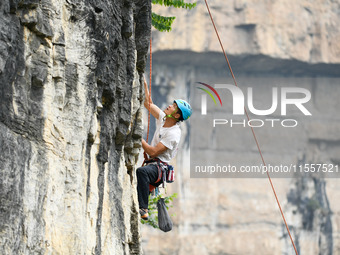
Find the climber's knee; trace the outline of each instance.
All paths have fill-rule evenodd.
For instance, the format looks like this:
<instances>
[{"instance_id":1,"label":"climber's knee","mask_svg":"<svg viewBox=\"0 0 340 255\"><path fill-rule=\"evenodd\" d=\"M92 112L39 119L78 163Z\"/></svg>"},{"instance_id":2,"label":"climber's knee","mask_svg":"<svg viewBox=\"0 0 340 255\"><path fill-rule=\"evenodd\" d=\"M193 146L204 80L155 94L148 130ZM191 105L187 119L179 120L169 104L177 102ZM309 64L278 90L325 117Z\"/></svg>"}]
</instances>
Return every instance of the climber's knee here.
<instances>
[{"instance_id":1,"label":"climber's knee","mask_svg":"<svg viewBox=\"0 0 340 255\"><path fill-rule=\"evenodd\" d=\"M147 174L146 173L146 171L145 167L139 167L139 169L138 167L136 171L137 177L143 175Z\"/></svg>"}]
</instances>

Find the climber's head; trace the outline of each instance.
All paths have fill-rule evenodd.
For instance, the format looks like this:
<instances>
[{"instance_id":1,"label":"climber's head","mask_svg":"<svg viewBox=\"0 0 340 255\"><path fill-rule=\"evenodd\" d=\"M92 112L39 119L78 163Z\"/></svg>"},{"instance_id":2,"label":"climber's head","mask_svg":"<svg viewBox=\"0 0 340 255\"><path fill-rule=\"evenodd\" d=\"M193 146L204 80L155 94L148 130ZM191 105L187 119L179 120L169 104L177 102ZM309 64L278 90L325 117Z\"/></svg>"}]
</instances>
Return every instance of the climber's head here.
<instances>
[{"instance_id":1,"label":"climber's head","mask_svg":"<svg viewBox=\"0 0 340 255\"><path fill-rule=\"evenodd\" d=\"M178 112L179 112L181 116L180 115L179 121L188 120L192 113L192 109L190 105L187 101L180 99L176 99L178 100L174 100L174 104L175 102L178 108Z\"/></svg>"},{"instance_id":2,"label":"climber's head","mask_svg":"<svg viewBox=\"0 0 340 255\"><path fill-rule=\"evenodd\" d=\"M189 103L183 100L179 99L175 100L174 100L173 104L168 106L164 111L164 113L167 115L164 117L172 118L176 120L176 121L180 121L187 120L191 115L192 111L191 107Z\"/></svg>"}]
</instances>

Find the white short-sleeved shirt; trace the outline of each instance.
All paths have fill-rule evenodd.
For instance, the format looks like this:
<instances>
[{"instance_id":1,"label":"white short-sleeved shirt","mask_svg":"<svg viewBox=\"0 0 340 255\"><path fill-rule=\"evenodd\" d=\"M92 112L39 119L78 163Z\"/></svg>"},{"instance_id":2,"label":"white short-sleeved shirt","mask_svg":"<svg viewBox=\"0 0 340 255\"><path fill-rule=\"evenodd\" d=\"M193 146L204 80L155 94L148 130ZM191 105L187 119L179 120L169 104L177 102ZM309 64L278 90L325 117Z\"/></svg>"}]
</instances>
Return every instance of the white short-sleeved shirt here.
<instances>
[{"instance_id":1,"label":"white short-sleeved shirt","mask_svg":"<svg viewBox=\"0 0 340 255\"><path fill-rule=\"evenodd\" d=\"M163 119L165 115L164 111L160 111L158 119L156 121L156 129L153 138L151 142L151 146L155 146L160 142L168 149L156 157L160 159L160 160L169 163L172 158L174 158L177 152L181 136L181 131L180 127L178 123L171 127L163 127L165 121Z\"/></svg>"}]
</instances>

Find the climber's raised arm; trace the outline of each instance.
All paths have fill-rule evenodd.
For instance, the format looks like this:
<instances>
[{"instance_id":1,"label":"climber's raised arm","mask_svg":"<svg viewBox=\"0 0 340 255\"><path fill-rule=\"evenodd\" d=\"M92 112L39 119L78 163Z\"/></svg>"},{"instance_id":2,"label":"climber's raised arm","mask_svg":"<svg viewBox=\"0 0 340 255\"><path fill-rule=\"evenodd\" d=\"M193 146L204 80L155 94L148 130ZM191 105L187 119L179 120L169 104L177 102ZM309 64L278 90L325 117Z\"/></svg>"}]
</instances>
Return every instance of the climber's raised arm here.
<instances>
[{"instance_id":1,"label":"climber's raised arm","mask_svg":"<svg viewBox=\"0 0 340 255\"><path fill-rule=\"evenodd\" d=\"M154 104L153 103L152 98L150 96L147 84L145 77L144 78L144 82L145 98L144 105L148 111L150 111L153 116L154 116L157 120L159 116L159 112L162 110L159 107ZM150 98L150 103L149 101Z\"/></svg>"}]
</instances>

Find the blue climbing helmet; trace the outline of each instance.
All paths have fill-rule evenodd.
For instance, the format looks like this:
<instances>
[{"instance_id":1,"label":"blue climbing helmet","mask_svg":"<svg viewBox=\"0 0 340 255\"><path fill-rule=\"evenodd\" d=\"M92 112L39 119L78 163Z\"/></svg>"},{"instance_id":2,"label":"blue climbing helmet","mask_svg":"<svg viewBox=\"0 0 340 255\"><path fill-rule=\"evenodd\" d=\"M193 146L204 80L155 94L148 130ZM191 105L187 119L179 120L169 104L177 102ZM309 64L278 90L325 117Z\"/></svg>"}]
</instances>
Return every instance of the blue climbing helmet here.
<instances>
[{"instance_id":1,"label":"blue climbing helmet","mask_svg":"<svg viewBox=\"0 0 340 255\"><path fill-rule=\"evenodd\" d=\"M176 103L182 114L181 113L183 120L187 120L191 115L192 113L192 109L189 103L184 100L180 99L174 100L175 104Z\"/></svg>"}]
</instances>

